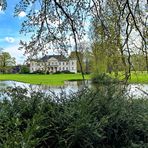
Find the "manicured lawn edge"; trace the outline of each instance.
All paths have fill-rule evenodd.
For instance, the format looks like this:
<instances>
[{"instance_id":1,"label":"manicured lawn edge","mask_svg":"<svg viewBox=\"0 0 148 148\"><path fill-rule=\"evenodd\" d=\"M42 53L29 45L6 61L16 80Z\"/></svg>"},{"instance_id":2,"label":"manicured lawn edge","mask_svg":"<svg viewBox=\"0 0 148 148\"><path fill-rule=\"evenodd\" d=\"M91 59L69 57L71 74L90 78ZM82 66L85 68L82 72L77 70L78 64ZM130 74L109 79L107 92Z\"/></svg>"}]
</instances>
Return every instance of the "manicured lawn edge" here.
<instances>
[{"instance_id":1,"label":"manicured lawn edge","mask_svg":"<svg viewBox=\"0 0 148 148\"><path fill-rule=\"evenodd\" d=\"M64 81L71 81L82 80L82 76L79 72L78 74L53 74L49 75L35 74L0 74L0 81L15 81L20 82L34 84L39 85L43 84L41 85L59 86L60 86L64 85ZM142 72L138 72L136 73L132 72L131 78L128 82L131 84L148 84L148 74L146 72L140 73ZM85 75L85 79L88 80L90 80L91 79L91 75Z\"/></svg>"},{"instance_id":2,"label":"manicured lawn edge","mask_svg":"<svg viewBox=\"0 0 148 148\"><path fill-rule=\"evenodd\" d=\"M56 74L48 75L32 74L0 74L0 81L14 81L33 84L40 85L40 84L44 85L59 86L60 86L64 85L64 81L71 81L78 80L82 80L82 75L80 74ZM90 75L85 75L85 79L87 80L90 79Z\"/></svg>"}]
</instances>

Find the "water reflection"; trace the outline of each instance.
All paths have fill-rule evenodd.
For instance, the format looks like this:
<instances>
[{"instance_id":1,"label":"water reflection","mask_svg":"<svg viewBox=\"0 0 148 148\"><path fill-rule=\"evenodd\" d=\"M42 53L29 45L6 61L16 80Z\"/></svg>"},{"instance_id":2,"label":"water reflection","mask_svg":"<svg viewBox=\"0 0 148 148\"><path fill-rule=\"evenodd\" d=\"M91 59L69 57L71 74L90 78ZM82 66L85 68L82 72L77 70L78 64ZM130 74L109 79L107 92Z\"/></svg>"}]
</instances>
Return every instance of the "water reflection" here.
<instances>
[{"instance_id":1,"label":"water reflection","mask_svg":"<svg viewBox=\"0 0 148 148\"><path fill-rule=\"evenodd\" d=\"M65 81L63 86L57 86L41 85L33 85L26 83L19 82L13 81L0 81L0 90L3 89L7 88L8 87L12 87L17 86L15 87L19 86L23 88L32 89L36 91L41 90L45 92L46 92L50 91L48 90L53 91L57 93L60 93L62 89L63 90L67 93L76 92L79 90L81 90L84 86L82 81ZM90 81L85 81L86 86L90 86Z\"/></svg>"},{"instance_id":2,"label":"water reflection","mask_svg":"<svg viewBox=\"0 0 148 148\"><path fill-rule=\"evenodd\" d=\"M82 81L65 81L64 85L62 86L57 86L39 85L33 85L26 83L19 82L13 81L0 81L0 89L3 89L8 87L9 86L19 86L25 88L32 89L36 91L40 90L44 92L48 92L50 90L55 92L56 94L61 93L62 90L65 90L63 91L67 93L65 94L69 94L73 92L77 92L77 91L82 89L84 86ZM126 91L125 93L131 96L142 97L140 96L148 97L147 93L148 91L148 84L131 84L127 86ZM109 93L115 92L118 93L119 91L119 90L123 90L123 86L121 85L117 85L117 84L112 87L108 87L108 85L93 85L92 86L91 81L85 81L85 86L95 89L96 91L100 91L105 93L109 95ZM118 89L118 92L117 91Z\"/></svg>"}]
</instances>

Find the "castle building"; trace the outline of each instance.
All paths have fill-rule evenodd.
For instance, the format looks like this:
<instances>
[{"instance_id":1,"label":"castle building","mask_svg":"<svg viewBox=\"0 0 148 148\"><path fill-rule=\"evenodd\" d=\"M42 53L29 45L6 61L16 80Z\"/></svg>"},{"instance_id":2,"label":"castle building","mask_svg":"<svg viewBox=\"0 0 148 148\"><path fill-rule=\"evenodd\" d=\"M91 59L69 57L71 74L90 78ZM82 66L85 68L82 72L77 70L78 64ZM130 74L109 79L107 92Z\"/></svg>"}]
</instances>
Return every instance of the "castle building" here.
<instances>
[{"instance_id":1,"label":"castle building","mask_svg":"<svg viewBox=\"0 0 148 148\"><path fill-rule=\"evenodd\" d=\"M47 73L47 72L49 73L53 73L58 72L67 71L75 73L77 73L77 61L76 59L66 58L65 56L61 55L49 55L47 56L47 55L45 56L40 59L31 60L30 63L30 73L32 73L36 71L43 71Z\"/></svg>"}]
</instances>

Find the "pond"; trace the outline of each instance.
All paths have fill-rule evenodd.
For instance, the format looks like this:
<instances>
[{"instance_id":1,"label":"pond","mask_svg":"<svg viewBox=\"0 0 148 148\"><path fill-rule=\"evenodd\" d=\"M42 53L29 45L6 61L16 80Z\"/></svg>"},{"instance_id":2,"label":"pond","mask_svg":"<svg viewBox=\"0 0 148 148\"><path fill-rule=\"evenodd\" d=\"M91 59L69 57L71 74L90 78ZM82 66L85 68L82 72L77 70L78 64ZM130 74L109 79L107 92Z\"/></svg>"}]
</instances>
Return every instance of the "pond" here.
<instances>
[{"instance_id":1,"label":"pond","mask_svg":"<svg viewBox=\"0 0 148 148\"><path fill-rule=\"evenodd\" d=\"M33 85L26 83L19 82L13 81L0 81L0 90L8 87L9 86L13 86L11 87L18 86L25 88L36 90L36 91L41 90L44 92L48 92L49 90L53 91L57 94L61 92L63 90L68 94L72 93L73 92L77 92L77 91L82 89L85 86L82 83L82 81L65 81L64 85L62 86L56 86L40 85ZM141 96L148 97L147 92L148 94L148 84L131 84L127 86L126 93L130 96L134 96L139 97ZM90 87L88 88L94 87L91 83L91 81L87 81L89 80L85 81L86 86Z\"/></svg>"}]
</instances>

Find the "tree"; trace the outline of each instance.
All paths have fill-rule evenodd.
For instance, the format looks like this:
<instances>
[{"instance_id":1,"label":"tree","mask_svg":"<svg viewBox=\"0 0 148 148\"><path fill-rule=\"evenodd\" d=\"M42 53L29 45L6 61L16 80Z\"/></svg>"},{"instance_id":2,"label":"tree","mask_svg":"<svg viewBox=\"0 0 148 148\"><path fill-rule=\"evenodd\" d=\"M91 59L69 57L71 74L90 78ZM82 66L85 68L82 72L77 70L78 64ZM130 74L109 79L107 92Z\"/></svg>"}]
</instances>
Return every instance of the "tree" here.
<instances>
[{"instance_id":1,"label":"tree","mask_svg":"<svg viewBox=\"0 0 148 148\"><path fill-rule=\"evenodd\" d=\"M117 37L116 31L118 28L116 30L116 25L115 16L114 14L110 14L111 12L105 16L110 16L107 23L108 23L108 27L110 34L110 36L106 36L100 23L95 20L93 20L92 25L92 46L93 64L93 69L95 73L103 73L110 72L111 74L112 70L116 75L117 77L118 73L118 72L122 64L121 59L121 55L119 45L121 45L121 40L119 34ZM109 8L108 9L109 11Z\"/></svg>"},{"instance_id":2,"label":"tree","mask_svg":"<svg viewBox=\"0 0 148 148\"><path fill-rule=\"evenodd\" d=\"M138 54L134 54L131 56L132 68L134 71L146 71L146 65L145 56L141 53L136 53Z\"/></svg>"},{"instance_id":3,"label":"tree","mask_svg":"<svg viewBox=\"0 0 148 148\"><path fill-rule=\"evenodd\" d=\"M11 66L13 66L15 63L15 58L11 57L11 55L7 52L3 52L1 53L0 54L0 70L2 73L6 73L10 70Z\"/></svg>"},{"instance_id":4,"label":"tree","mask_svg":"<svg viewBox=\"0 0 148 148\"><path fill-rule=\"evenodd\" d=\"M80 51L76 53L75 51L72 51L70 54L69 58L73 59L77 59L77 57L79 57L79 61L77 61L77 71L79 72L83 71L84 73L84 59L83 52L80 52Z\"/></svg>"},{"instance_id":5,"label":"tree","mask_svg":"<svg viewBox=\"0 0 148 148\"><path fill-rule=\"evenodd\" d=\"M30 42L26 42L20 41L21 47L25 49L28 54L34 55L41 51L41 52L45 52L47 48L52 48L64 50L69 49L70 40L72 39L72 43L74 43L76 52L77 54L78 50L78 42L82 40L87 32L88 28L85 26L86 22L89 23L91 19L93 19L100 23L105 36L106 37L112 35L110 25L108 25L108 20L109 14L115 14L114 22L116 22L115 29L115 33L117 38L122 37L122 45L120 45L120 41L116 40L119 47L120 52L122 55L122 59L124 66L126 69L126 74L130 73L131 63L131 53L133 52L133 48L131 45L131 41L135 33L138 38L140 43L143 44L143 48L140 49L144 54L147 65L147 72L148 70L148 55L147 51L146 40L144 36L143 29L146 30L147 18L145 5L148 6L148 1L146 0L110 0L72 0L74 1L66 0L34 0L30 1L26 0L22 0L16 7L15 11L15 15L18 15L21 11L25 11L27 14L27 19L23 22L21 33L32 33L32 36ZM6 3L2 0L0 1L3 9L6 7ZM124 57L125 54L129 56L126 60ZM136 48L134 51L139 49ZM77 60L80 62L80 59Z\"/></svg>"},{"instance_id":6,"label":"tree","mask_svg":"<svg viewBox=\"0 0 148 148\"><path fill-rule=\"evenodd\" d=\"M20 72L20 73L24 74L28 74L30 71L28 66L26 65L21 65Z\"/></svg>"}]
</instances>

